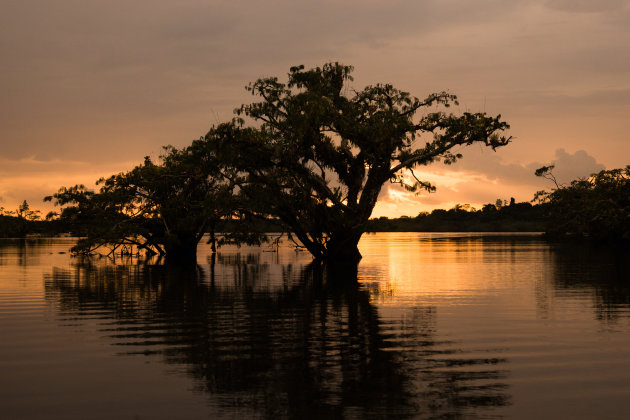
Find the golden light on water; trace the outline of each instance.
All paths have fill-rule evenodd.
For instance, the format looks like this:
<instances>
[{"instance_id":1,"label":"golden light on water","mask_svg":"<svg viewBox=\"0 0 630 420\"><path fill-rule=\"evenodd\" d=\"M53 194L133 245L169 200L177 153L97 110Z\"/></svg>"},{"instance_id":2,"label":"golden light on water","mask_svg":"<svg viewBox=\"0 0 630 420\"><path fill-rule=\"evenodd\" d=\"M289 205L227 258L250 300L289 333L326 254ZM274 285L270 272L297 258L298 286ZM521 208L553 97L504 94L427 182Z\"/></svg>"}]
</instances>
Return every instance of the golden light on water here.
<instances>
[{"instance_id":1,"label":"golden light on water","mask_svg":"<svg viewBox=\"0 0 630 420\"><path fill-rule=\"evenodd\" d=\"M419 294L433 297L450 296L506 287L505 282L518 267L519 263L526 264L530 261L512 261L510 241L506 243L498 242L490 245L483 239L481 234L457 233L381 233L364 235L360 244L362 253L370 255L369 264L386 266L388 270L385 276L390 283L388 287L403 294ZM364 280L369 281L370 275L365 275ZM480 277L479 272L483 271L484 275Z\"/></svg>"}]
</instances>

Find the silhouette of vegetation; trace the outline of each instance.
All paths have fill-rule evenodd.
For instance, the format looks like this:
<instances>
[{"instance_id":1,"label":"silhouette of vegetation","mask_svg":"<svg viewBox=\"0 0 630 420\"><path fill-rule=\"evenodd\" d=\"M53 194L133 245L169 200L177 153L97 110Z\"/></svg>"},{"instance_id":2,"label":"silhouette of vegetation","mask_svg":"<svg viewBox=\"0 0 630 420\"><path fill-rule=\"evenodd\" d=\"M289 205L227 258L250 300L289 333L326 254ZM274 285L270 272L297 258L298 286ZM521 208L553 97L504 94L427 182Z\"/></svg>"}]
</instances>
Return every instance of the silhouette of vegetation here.
<instances>
[{"instance_id":1,"label":"silhouette of vegetation","mask_svg":"<svg viewBox=\"0 0 630 420\"><path fill-rule=\"evenodd\" d=\"M0 237L23 237L30 233L33 233L41 229L42 225L41 223L36 223L40 218L40 210L31 210L30 206L25 199L14 211L5 210L3 207L0 207Z\"/></svg>"},{"instance_id":2,"label":"silhouette of vegetation","mask_svg":"<svg viewBox=\"0 0 630 420\"><path fill-rule=\"evenodd\" d=\"M7 212L6 214L15 216L19 219L26 221L31 221L40 219L40 210L31 210L30 206L25 199L22 204L20 204L16 210L12 212L12 211Z\"/></svg>"},{"instance_id":3,"label":"silhouette of vegetation","mask_svg":"<svg viewBox=\"0 0 630 420\"><path fill-rule=\"evenodd\" d=\"M464 113L458 116L444 111L452 104L458 104L455 96L445 92L435 93L421 100L388 84L370 85L359 91L352 90L346 85L351 79L352 67L333 62L310 70L304 70L304 66L292 67L286 84L274 77L257 79L247 89L261 100L236 109L239 118L211 129L205 138L208 148L221 157L226 165L237 170L230 178L240 189L248 200L247 209L260 216L277 218L294 237L317 259L356 262L361 258L357 245L361 236L367 229L369 219L384 183L391 181L410 191L435 190L434 186L416 177L413 168L439 161L450 165L461 157L458 147L478 143L495 149L508 144L511 138L498 135L510 127L498 117L492 117L482 113ZM244 118L248 118L256 126L246 126Z\"/></svg>"},{"instance_id":4,"label":"silhouette of vegetation","mask_svg":"<svg viewBox=\"0 0 630 420\"><path fill-rule=\"evenodd\" d=\"M512 198L509 204L500 200L495 204L488 203L478 210L466 204L458 204L449 210L439 209L434 210L430 213L422 212L415 217L404 217L393 219L382 217L370 220L368 224L368 232L385 232L389 231L408 232L540 232L544 230L546 225L544 215L544 205L533 205L527 202L518 203Z\"/></svg>"},{"instance_id":5,"label":"silhouette of vegetation","mask_svg":"<svg viewBox=\"0 0 630 420\"><path fill-rule=\"evenodd\" d=\"M6 215L4 214L0 214L0 237L6 238L10 238L25 237L25 230L24 232L22 221L15 217Z\"/></svg>"},{"instance_id":6,"label":"silhouette of vegetation","mask_svg":"<svg viewBox=\"0 0 630 420\"><path fill-rule=\"evenodd\" d=\"M546 233L551 238L580 237L599 242L617 242L630 243L630 166L611 170L603 170L585 179L574 180L568 185L559 185L552 174L553 166L548 166L537 169L536 175L554 180L555 188L551 191L541 191L536 194L536 200L547 205L547 218Z\"/></svg>"},{"instance_id":7,"label":"silhouette of vegetation","mask_svg":"<svg viewBox=\"0 0 630 420\"><path fill-rule=\"evenodd\" d=\"M77 233L85 235L71 251L80 254L91 254L104 247L109 255L116 253L143 252L150 255L157 254L166 256L167 261L179 263L196 263L197 244L206 232L210 232L214 247L214 233L223 220L237 216L238 211L233 183L218 175L219 162L207 153L199 153L194 144L181 150L168 146L157 164L146 156L144 163L127 172L118 174L98 181L101 186L100 191L94 192L81 185L60 189L55 195L44 198L62 207L60 220L76 229ZM223 237L224 241L259 243L264 239L260 234L245 232L237 232L229 237Z\"/></svg>"}]
</instances>

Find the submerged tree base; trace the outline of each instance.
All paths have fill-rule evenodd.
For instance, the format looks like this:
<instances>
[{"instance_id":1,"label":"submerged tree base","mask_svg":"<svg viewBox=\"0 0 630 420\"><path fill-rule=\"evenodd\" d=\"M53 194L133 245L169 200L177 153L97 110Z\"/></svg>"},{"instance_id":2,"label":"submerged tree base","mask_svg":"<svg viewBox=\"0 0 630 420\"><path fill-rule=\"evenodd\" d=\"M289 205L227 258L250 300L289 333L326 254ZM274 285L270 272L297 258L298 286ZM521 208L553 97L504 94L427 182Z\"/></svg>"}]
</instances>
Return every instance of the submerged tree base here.
<instances>
[{"instance_id":1,"label":"submerged tree base","mask_svg":"<svg viewBox=\"0 0 630 420\"><path fill-rule=\"evenodd\" d=\"M315 260L307 266L306 271L307 272L311 273L312 277L319 279L321 283L328 286L343 287L346 285L356 285L358 280L358 263L354 263L332 260L323 261L319 260Z\"/></svg>"},{"instance_id":2,"label":"submerged tree base","mask_svg":"<svg viewBox=\"0 0 630 420\"><path fill-rule=\"evenodd\" d=\"M327 245L323 259L331 264L337 265L342 264L358 264L362 258L362 256L358 248L358 243L362 234L355 234L351 235L343 234L337 234L331 238Z\"/></svg>"},{"instance_id":3,"label":"submerged tree base","mask_svg":"<svg viewBox=\"0 0 630 420\"><path fill-rule=\"evenodd\" d=\"M197 249L196 245L193 247L176 247L167 249L165 257L165 262L167 265L190 266L197 264Z\"/></svg>"}]
</instances>

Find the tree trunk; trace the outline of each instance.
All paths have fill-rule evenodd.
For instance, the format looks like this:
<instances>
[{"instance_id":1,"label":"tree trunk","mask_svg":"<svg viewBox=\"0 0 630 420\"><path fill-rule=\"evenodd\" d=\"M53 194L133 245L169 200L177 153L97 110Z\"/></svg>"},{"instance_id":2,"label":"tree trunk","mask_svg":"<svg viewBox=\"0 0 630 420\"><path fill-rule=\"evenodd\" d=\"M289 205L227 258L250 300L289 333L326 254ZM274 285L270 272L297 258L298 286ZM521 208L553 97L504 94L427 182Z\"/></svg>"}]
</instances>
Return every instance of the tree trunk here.
<instances>
[{"instance_id":1,"label":"tree trunk","mask_svg":"<svg viewBox=\"0 0 630 420\"><path fill-rule=\"evenodd\" d=\"M177 235L179 236L172 235L165 244L165 249L166 253L165 260L167 264L180 265L197 265L197 247L198 241L196 240L194 235Z\"/></svg>"},{"instance_id":2,"label":"tree trunk","mask_svg":"<svg viewBox=\"0 0 630 420\"><path fill-rule=\"evenodd\" d=\"M327 245L325 258L327 262L337 265L342 265L346 264L350 265L354 265L358 264L362 257L358 248L358 243L363 232L357 233L358 232L340 231L342 232L337 232L332 235Z\"/></svg>"},{"instance_id":3,"label":"tree trunk","mask_svg":"<svg viewBox=\"0 0 630 420\"><path fill-rule=\"evenodd\" d=\"M209 243L211 244L211 249L213 257L216 253L216 246L215 227L213 223L210 228L210 236L208 242Z\"/></svg>"}]
</instances>

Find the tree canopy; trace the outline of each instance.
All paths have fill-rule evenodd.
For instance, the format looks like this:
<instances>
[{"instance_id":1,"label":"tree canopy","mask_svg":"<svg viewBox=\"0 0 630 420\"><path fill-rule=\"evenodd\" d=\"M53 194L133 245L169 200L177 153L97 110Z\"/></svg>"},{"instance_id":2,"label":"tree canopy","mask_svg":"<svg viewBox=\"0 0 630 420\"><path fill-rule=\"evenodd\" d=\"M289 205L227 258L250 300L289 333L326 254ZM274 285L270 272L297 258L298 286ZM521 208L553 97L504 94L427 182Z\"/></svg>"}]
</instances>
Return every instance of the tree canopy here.
<instances>
[{"instance_id":1,"label":"tree canopy","mask_svg":"<svg viewBox=\"0 0 630 420\"><path fill-rule=\"evenodd\" d=\"M165 255L168 260L194 263L196 259L197 244L206 232L214 233L218 223L234 214L236 207L233 183L218 175L218 163L211 154L199 152L194 144L181 150L168 146L157 164L147 157L144 162L131 170L97 181L101 186L100 191L94 193L81 184L68 188L63 187L53 196L45 197L63 207L59 217L82 231L85 235L72 250L77 253L89 254L105 246L110 254L120 248L142 250L150 254ZM250 236L242 240L256 241L261 238Z\"/></svg>"},{"instance_id":2,"label":"tree canopy","mask_svg":"<svg viewBox=\"0 0 630 420\"><path fill-rule=\"evenodd\" d=\"M232 122L213 127L205 137L207 145L235 170L230 179L235 182L248 200L251 213L276 218L317 258L357 262L361 258L357 245L379 196L383 184L389 181L399 184L410 191L435 190L434 186L416 176L413 169L438 161L449 164L460 158L459 147L478 143L494 149L508 144L511 138L499 135L510 127L497 116L465 112L459 116L446 112L450 105L457 104L457 97L447 92L432 93L424 99L419 99L388 84L377 84L358 91L348 87L353 68L335 62L308 70L301 66L291 67L286 84L275 77L261 78L249 85L248 90L260 100L237 108L238 116Z\"/></svg>"},{"instance_id":3,"label":"tree canopy","mask_svg":"<svg viewBox=\"0 0 630 420\"><path fill-rule=\"evenodd\" d=\"M557 238L569 236L576 236L585 237L595 241L618 242L630 242L630 165L623 168L608 170L603 170L587 178L574 180L568 185L559 185L552 174L553 165L539 168L535 175L551 179L556 187L551 191L541 191L537 193L537 200L546 204L548 209L546 233L550 236Z\"/></svg>"}]
</instances>

